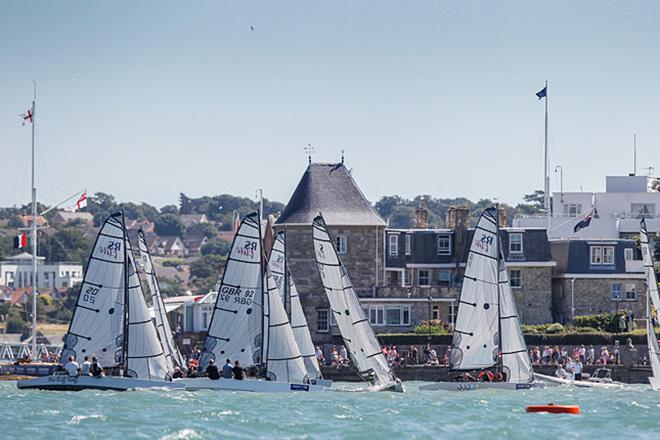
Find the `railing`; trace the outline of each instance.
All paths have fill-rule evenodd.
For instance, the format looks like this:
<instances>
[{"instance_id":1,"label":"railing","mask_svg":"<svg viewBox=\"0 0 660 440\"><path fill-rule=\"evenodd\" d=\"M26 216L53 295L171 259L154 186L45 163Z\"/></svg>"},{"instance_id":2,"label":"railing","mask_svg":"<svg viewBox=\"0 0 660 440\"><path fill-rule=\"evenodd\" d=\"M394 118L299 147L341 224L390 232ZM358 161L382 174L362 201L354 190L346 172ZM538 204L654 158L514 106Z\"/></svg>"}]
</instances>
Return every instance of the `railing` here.
<instances>
[{"instance_id":1,"label":"railing","mask_svg":"<svg viewBox=\"0 0 660 440\"><path fill-rule=\"evenodd\" d=\"M5 343L0 346L0 363L11 363L21 359L29 358L32 359L32 353L30 345L26 343L16 344ZM56 355L61 354L62 346L56 345L51 345L39 344L37 347L37 355L34 360L41 361L52 361Z\"/></svg>"}]
</instances>

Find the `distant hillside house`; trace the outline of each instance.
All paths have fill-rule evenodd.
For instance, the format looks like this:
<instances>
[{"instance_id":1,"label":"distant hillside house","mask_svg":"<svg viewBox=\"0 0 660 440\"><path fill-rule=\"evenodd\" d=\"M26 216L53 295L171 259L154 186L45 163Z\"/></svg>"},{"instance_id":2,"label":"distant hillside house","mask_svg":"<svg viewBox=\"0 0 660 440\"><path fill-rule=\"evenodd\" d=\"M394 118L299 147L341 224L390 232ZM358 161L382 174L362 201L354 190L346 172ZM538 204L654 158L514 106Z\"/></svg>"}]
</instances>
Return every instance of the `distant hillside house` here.
<instances>
[{"instance_id":1,"label":"distant hillside house","mask_svg":"<svg viewBox=\"0 0 660 440\"><path fill-rule=\"evenodd\" d=\"M196 255L201 253L201 248L207 243L208 239L203 235L192 234L188 234L183 241L186 249L187 249L189 255Z\"/></svg>"},{"instance_id":2,"label":"distant hillside house","mask_svg":"<svg viewBox=\"0 0 660 440\"><path fill-rule=\"evenodd\" d=\"M90 226L94 224L94 219L92 214L88 212L73 212L61 210L54 215L53 219L53 223L57 223L64 224L79 220Z\"/></svg>"},{"instance_id":3,"label":"distant hillside house","mask_svg":"<svg viewBox=\"0 0 660 440\"><path fill-rule=\"evenodd\" d=\"M323 214L330 234L335 241L338 252L349 273L357 294L363 298L373 298L377 293L377 287L383 283L384 235L385 223L371 205L359 188L344 163L310 163L282 214L275 223L275 229L287 231L287 257L292 276L297 286L313 339L319 342L331 342L333 335L340 334L331 317L329 306L316 265L312 237L312 222L319 212Z\"/></svg>"},{"instance_id":4,"label":"distant hillside house","mask_svg":"<svg viewBox=\"0 0 660 440\"><path fill-rule=\"evenodd\" d=\"M30 215L20 215L19 218L24 228L25 227L30 227L31 226L33 217ZM37 218L37 226L45 226L47 223L45 217L39 215L39 216L35 217Z\"/></svg>"},{"instance_id":5,"label":"distant hillside house","mask_svg":"<svg viewBox=\"0 0 660 440\"><path fill-rule=\"evenodd\" d=\"M156 256L184 257L188 255L187 249L182 239L177 236L157 236L157 237L153 245L155 252L153 252Z\"/></svg>"},{"instance_id":6,"label":"distant hillside house","mask_svg":"<svg viewBox=\"0 0 660 440\"><path fill-rule=\"evenodd\" d=\"M83 268L80 264L64 262L45 263L45 257L37 257L37 271L36 284L38 288L46 288L50 289L59 288L69 288L83 281ZM32 269L33 256L28 253L22 253L0 262L0 286L5 286L14 288L31 287L34 283Z\"/></svg>"},{"instance_id":7,"label":"distant hillside house","mask_svg":"<svg viewBox=\"0 0 660 440\"><path fill-rule=\"evenodd\" d=\"M204 214L181 214L180 217L181 222L183 223L185 227L189 227L195 225L208 223L208 217Z\"/></svg>"},{"instance_id":8,"label":"distant hillside house","mask_svg":"<svg viewBox=\"0 0 660 440\"><path fill-rule=\"evenodd\" d=\"M128 231L133 231L137 232L140 229L142 229L144 233L153 233L155 228L155 223L145 219L126 219L126 227Z\"/></svg>"}]
</instances>

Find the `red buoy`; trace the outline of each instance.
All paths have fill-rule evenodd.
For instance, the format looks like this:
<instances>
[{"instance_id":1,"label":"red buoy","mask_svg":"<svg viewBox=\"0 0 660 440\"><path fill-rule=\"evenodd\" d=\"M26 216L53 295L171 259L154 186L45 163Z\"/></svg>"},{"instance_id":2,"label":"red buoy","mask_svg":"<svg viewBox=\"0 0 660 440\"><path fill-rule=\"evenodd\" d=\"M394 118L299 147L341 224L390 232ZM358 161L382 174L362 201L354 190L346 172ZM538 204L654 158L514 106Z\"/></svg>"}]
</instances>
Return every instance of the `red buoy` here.
<instances>
[{"instance_id":1,"label":"red buoy","mask_svg":"<svg viewBox=\"0 0 660 440\"><path fill-rule=\"evenodd\" d=\"M580 410L579 406L575 405L557 405L553 403L550 403L546 405L532 405L526 407L526 412L531 413L536 413L540 412L558 414L579 414Z\"/></svg>"}]
</instances>

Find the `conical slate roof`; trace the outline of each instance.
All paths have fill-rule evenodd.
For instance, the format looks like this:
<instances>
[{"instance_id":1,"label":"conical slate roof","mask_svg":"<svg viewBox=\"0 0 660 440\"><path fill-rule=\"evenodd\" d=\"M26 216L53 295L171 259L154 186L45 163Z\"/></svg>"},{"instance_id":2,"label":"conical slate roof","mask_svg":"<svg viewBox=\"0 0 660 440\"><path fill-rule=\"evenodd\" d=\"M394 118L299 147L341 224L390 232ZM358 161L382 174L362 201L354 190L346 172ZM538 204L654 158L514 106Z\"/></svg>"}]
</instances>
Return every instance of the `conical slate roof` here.
<instances>
[{"instance_id":1,"label":"conical slate roof","mask_svg":"<svg viewBox=\"0 0 660 440\"><path fill-rule=\"evenodd\" d=\"M328 225L343 226L385 226L385 222L372 207L360 190L343 163L334 164L322 163L311 163L306 170L286 207L277 221L276 224L307 224L311 225L313 220L320 212Z\"/></svg>"}]
</instances>

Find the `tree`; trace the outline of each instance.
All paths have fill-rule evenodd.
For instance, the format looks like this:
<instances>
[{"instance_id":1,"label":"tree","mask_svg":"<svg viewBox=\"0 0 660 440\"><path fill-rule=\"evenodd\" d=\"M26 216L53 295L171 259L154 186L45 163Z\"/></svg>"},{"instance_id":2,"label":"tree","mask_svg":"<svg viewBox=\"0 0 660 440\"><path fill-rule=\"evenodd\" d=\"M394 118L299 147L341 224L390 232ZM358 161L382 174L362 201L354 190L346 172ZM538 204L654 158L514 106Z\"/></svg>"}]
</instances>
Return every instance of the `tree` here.
<instances>
[{"instance_id":1,"label":"tree","mask_svg":"<svg viewBox=\"0 0 660 440\"><path fill-rule=\"evenodd\" d=\"M545 194L544 190L537 190L532 193L523 196L523 200L528 204L541 210L544 206L545 201L544 198Z\"/></svg>"},{"instance_id":2,"label":"tree","mask_svg":"<svg viewBox=\"0 0 660 440\"><path fill-rule=\"evenodd\" d=\"M221 239L217 238L207 242L201 249L202 255L216 255L226 257L229 253L231 249L231 243Z\"/></svg>"},{"instance_id":3,"label":"tree","mask_svg":"<svg viewBox=\"0 0 660 440\"><path fill-rule=\"evenodd\" d=\"M218 278L220 267L224 260L225 259L217 255L205 255L190 263L190 269L191 277L196 278Z\"/></svg>"},{"instance_id":4,"label":"tree","mask_svg":"<svg viewBox=\"0 0 660 440\"><path fill-rule=\"evenodd\" d=\"M155 225L155 231L158 235L165 236L182 236L184 233L184 226L182 222L178 216L173 214L163 214L156 220Z\"/></svg>"},{"instance_id":5,"label":"tree","mask_svg":"<svg viewBox=\"0 0 660 440\"><path fill-rule=\"evenodd\" d=\"M160 211L161 214L179 214L179 210L177 206L175 205L166 205L161 208Z\"/></svg>"}]
</instances>

